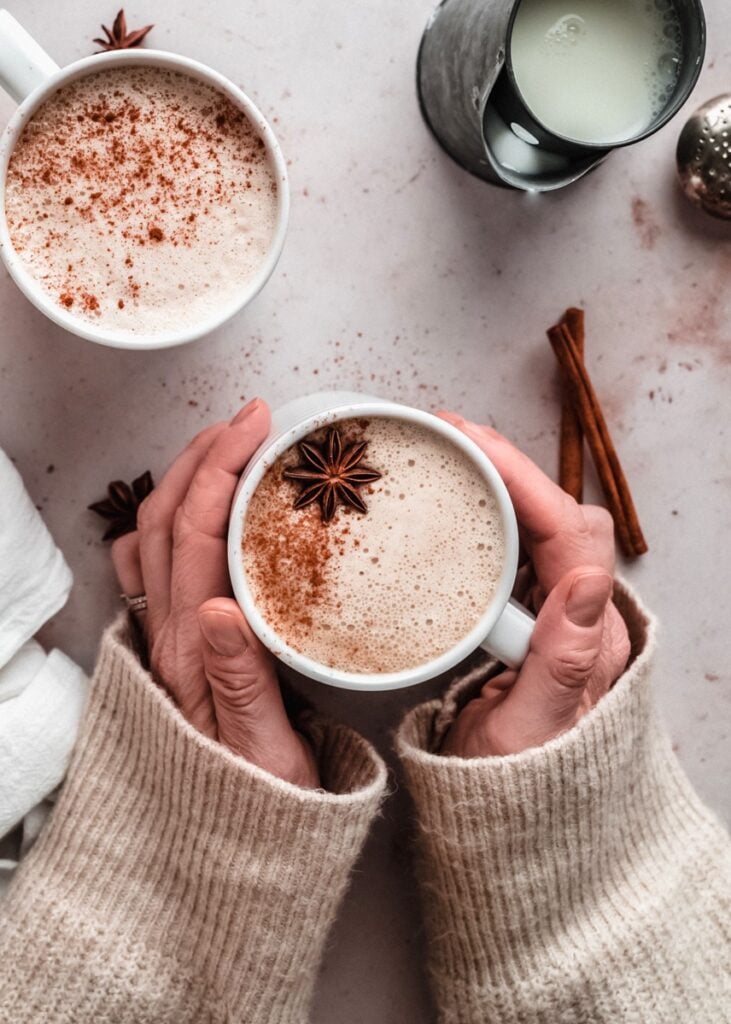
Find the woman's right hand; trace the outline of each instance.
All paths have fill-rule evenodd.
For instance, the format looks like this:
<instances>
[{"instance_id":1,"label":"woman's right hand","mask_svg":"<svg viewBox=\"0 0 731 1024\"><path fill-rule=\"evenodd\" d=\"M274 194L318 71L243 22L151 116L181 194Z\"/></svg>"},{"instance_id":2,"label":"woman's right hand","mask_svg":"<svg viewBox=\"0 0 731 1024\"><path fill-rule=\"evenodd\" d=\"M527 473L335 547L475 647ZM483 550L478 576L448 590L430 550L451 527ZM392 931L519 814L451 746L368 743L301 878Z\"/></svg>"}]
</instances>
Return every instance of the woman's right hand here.
<instances>
[{"instance_id":1,"label":"woman's right hand","mask_svg":"<svg viewBox=\"0 0 731 1024\"><path fill-rule=\"evenodd\" d=\"M227 423L219 423L204 430L191 441L139 509L137 531L117 540L111 551L123 593L132 596L145 593L149 607L140 617L154 677L165 687L192 725L244 758L284 780L306 787L319 786L315 757L307 740L293 728L285 712L273 660L251 629L231 594L227 563L227 531L231 505L240 473L269 431L270 417L266 404L256 398Z\"/></svg>"}]
</instances>

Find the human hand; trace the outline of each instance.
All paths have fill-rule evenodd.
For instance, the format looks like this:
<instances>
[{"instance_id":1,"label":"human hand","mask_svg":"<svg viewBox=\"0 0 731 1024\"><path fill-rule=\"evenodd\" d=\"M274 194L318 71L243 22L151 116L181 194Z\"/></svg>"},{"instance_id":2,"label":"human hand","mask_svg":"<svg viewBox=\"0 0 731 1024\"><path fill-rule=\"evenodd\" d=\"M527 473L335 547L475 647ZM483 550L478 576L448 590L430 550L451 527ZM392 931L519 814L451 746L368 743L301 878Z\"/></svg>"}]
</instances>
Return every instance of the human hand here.
<instances>
[{"instance_id":1,"label":"human hand","mask_svg":"<svg viewBox=\"0 0 731 1024\"><path fill-rule=\"evenodd\" d=\"M148 605L140 617L153 674L179 706L186 719L208 737L218 740L233 752L284 780L309 788L319 785L314 756L308 742L291 727L283 703L272 659L252 631L231 594L227 565L227 532L230 509L239 475L268 432L271 417L265 403L255 398L228 423L219 423L201 432L186 447L138 511L138 530L115 541L111 552L122 590L130 596L146 593Z\"/></svg>"},{"instance_id":2,"label":"human hand","mask_svg":"<svg viewBox=\"0 0 731 1024\"><path fill-rule=\"evenodd\" d=\"M578 504L547 477L529 458L490 427L476 425L450 412L439 415L466 434L485 452L502 476L514 504L523 545L529 557L536 580L531 597L538 614L529 654L520 670L505 670L485 684L479 697L467 704L451 727L441 752L462 757L512 754L542 744L572 727L609 689L625 668L631 647L625 623L613 603L614 537L612 516L603 508Z\"/></svg>"}]
</instances>

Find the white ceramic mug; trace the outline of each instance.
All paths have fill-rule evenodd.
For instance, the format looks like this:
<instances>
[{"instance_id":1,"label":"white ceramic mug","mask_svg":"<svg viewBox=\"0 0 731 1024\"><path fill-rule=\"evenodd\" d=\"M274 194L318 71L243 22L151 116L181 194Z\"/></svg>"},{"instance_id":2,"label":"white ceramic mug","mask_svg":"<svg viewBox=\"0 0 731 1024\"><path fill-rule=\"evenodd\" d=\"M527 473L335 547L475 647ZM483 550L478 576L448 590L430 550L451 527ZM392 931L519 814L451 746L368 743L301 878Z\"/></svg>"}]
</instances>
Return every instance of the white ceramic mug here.
<instances>
[{"instance_id":1,"label":"white ceramic mug","mask_svg":"<svg viewBox=\"0 0 731 1024\"><path fill-rule=\"evenodd\" d=\"M252 101L233 83L209 67L190 59L163 51L132 49L94 55L75 62L61 69L6 10L0 10L0 84L19 104L0 141L0 254L12 278L27 298L53 321L78 336L111 347L135 349L165 348L191 341L210 333L237 313L255 297L273 272L283 247L289 211L289 190L285 161L272 128ZM42 104L59 88L87 75L118 67L140 65L167 68L204 82L226 96L256 128L264 144L277 179L278 208L274 234L268 254L254 278L245 284L234 302L222 307L215 316L183 330L146 335L98 328L74 316L55 302L27 271L12 246L5 214L5 185L8 166L15 145L29 120Z\"/></svg>"},{"instance_id":2,"label":"white ceramic mug","mask_svg":"<svg viewBox=\"0 0 731 1024\"><path fill-rule=\"evenodd\" d=\"M518 667L527 655L535 619L511 597L517 570L519 542L515 513L506 487L496 469L476 444L450 424L429 413L370 396L347 392L316 393L293 401L273 412L271 433L250 461L239 482L231 513L228 542L229 571L235 596L252 628L267 648L286 664L306 676L337 687L356 690L390 690L409 686L434 677L452 668L480 646L511 667ZM326 666L302 655L291 647L269 626L256 607L243 567L242 540L248 503L267 470L286 450L313 431L330 424L354 417L385 417L415 423L445 437L471 459L485 479L497 502L505 535L505 562L495 594L476 626L455 646L437 658L416 667L398 672L371 674L346 672Z\"/></svg>"}]
</instances>

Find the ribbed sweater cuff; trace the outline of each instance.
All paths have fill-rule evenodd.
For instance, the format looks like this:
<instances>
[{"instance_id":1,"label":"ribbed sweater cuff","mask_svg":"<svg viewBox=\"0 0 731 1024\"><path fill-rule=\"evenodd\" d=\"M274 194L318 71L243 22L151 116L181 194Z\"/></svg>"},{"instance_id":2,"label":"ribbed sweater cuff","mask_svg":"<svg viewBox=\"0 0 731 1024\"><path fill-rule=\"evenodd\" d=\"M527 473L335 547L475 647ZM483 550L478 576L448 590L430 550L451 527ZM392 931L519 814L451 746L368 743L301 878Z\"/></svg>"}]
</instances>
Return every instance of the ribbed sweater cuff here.
<instances>
[{"instance_id":1,"label":"ribbed sweater cuff","mask_svg":"<svg viewBox=\"0 0 731 1024\"><path fill-rule=\"evenodd\" d=\"M416 809L421 886L430 946L430 967L441 1020L451 1024L616 1021L722 1021L723 963L731 931L720 909L729 879L729 844L722 829L693 793L653 715L649 682L656 624L625 585L618 583L614 597L628 625L632 643L631 665L601 702L570 731L542 747L511 756L463 759L438 755L441 740L460 709L479 690L494 667L487 662L454 685L444 699L417 707L407 715L397 735L397 748ZM650 1012L667 1004L668 1012Z\"/></svg>"},{"instance_id":2,"label":"ribbed sweater cuff","mask_svg":"<svg viewBox=\"0 0 731 1024\"><path fill-rule=\"evenodd\" d=\"M385 787L386 768L370 746L350 730L315 720L308 726L329 792L304 790L279 780L211 742L190 726L135 658L124 623L118 623L105 635L77 750L52 821L22 868L0 917L0 962L21 964L13 984L0 974L0 1011L18 1013L14 1019L96 1021L93 1008L104 1006L104 1021L245 1021L249 1024L303 1021L326 935ZM24 1018L24 983L38 996L39 1016Z\"/></svg>"}]
</instances>

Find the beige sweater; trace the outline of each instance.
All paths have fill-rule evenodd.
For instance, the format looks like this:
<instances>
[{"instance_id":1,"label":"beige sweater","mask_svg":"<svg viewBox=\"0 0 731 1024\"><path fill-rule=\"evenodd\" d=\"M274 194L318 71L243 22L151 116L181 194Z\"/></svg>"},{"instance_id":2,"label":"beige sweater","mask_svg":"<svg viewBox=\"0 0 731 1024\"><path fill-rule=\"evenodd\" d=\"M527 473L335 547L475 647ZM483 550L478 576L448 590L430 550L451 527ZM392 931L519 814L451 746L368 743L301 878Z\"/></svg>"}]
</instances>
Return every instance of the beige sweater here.
<instances>
[{"instance_id":1,"label":"beige sweater","mask_svg":"<svg viewBox=\"0 0 731 1024\"><path fill-rule=\"evenodd\" d=\"M49 824L0 908L0 1022L18 1024L304 1024L324 941L387 781L384 765L368 744L349 730L312 719L308 724L326 791L305 791L278 781L208 741L188 725L131 654L124 628L117 625L104 639L82 735L63 793ZM456 710L484 680L489 665L458 682L443 701L420 706L406 716L396 744L413 798L418 828L419 873L432 952L430 966L440 1021L449 1024L713 1024L731 1020L729 891L731 855L726 835L692 792L652 715L649 687L653 625L629 596L618 592L633 638L634 662L609 695L575 729L544 747L511 757L467 760L441 757L435 751Z\"/></svg>"}]
</instances>

